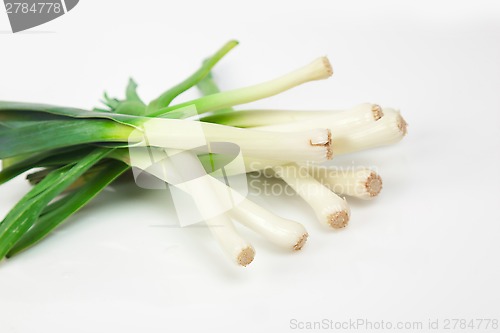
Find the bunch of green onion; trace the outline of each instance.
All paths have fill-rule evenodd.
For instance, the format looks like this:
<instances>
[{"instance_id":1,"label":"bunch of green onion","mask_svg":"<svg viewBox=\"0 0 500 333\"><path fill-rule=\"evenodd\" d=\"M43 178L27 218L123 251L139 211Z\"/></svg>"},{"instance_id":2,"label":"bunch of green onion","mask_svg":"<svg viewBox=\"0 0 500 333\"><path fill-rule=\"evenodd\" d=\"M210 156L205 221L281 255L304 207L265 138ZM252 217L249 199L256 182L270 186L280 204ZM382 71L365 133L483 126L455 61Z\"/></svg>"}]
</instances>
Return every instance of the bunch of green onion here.
<instances>
[{"instance_id":1,"label":"bunch of green onion","mask_svg":"<svg viewBox=\"0 0 500 333\"><path fill-rule=\"evenodd\" d=\"M145 169L151 152L161 154L168 150L177 152L183 163L163 163L170 173L181 179L191 178L184 171L186 166L200 178L198 185L183 188L196 202L200 211L218 205L218 193L229 191L240 199L236 205L224 213L206 218L205 222L224 252L237 264L245 266L254 260L255 251L252 245L238 233L233 223L238 222L253 230L278 246L293 250L301 250L309 235L302 224L280 217L207 174L219 157L217 153L192 152L198 143L193 133L201 128L208 143L229 142L238 146L244 159L245 172L264 170L281 179L309 204L320 222L329 228L339 229L347 226L351 213L344 195L370 199L378 195L382 187L381 177L369 168L345 172L325 167L320 164L338 155L398 142L406 133L406 123L397 110L366 103L347 110L325 111L236 110L232 107L272 96L307 82L329 78L334 73L327 58L322 57L303 67L275 79L249 87L220 92L211 75L212 67L238 43L232 40L206 60L196 72L149 103L145 103L138 95L136 83L130 79L124 100L104 95L103 108L88 110L48 105L0 101L0 158L2 162L0 185L28 171L34 171L27 177L34 186L10 211L0 223L0 260L10 257L36 244L109 185L123 175L133 179L127 172L132 167ZM204 96L181 104L171 104L177 96L196 85ZM130 158L130 146L144 153L145 164ZM171 181L159 174L154 176L165 182ZM147 142L143 141L147 126Z\"/></svg>"}]
</instances>

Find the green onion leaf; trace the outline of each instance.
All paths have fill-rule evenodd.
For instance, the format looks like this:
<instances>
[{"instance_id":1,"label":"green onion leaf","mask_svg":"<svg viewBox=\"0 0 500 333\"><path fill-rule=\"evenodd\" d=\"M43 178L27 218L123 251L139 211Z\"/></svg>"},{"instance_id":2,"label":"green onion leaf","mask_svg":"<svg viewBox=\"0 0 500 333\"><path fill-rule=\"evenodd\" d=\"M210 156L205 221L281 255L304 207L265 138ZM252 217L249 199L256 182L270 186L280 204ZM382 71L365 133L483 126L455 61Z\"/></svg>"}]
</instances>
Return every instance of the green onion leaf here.
<instances>
[{"instance_id":1,"label":"green onion leaf","mask_svg":"<svg viewBox=\"0 0 500 333\"><path fill-rule=\"evenodd\" d=\"M236 46L238 45L238 41L232 40L224 45L224 46L211 57L206 60L198 70L189 77L175 86L165 92L158 98L150 102L145 113L148 115L155 113L159 109L169 106L172 101L179 95L190 88L194 86L207 75L208 75L213 67L230 51Z\"/></svg>"},{"instance_id":2,"label":"green onion leaf","mask_svg":"<svg viewBox=\"0 0 500 333\"><path fill-rule=\"evenodd\" d=\"M116 141L122 141L127 138L133 127L123 125L109 120L99 119L78 120L74 119L72 120L65 120L43 121L27 126L16 128L10 128L0 132L0 159L7 158L23 154L33 153L75 145L97 142Z\"/></svg>"},{"instance_id":3,"label":"green onion leaf","mask_svg":"<svg viewBox=\"0 0 500 333\"><path fill-rule=\"evenodd\" d=\"M3 258L20 238L27 232L36 221L45 207L77 179L96 163L109 154L113 150L97 148L74 165L68 165L60 168L53 171L22 198L6 216L0 225L0 258Z\"/></svg>"},{"instance_id":4,"label":"green onion leaf","mask_svg":"<svg viewBox=\"0 0 500 333\"><path fill-rule=\"evenodd\" d=\"M145 104L139 96L137 92L137 88L138 86L136 82L131 78L130 77L126 90L126 98L128 101L135 102L142 104L142 106L145 106Z\"/></svg>"},{"instance_id":5,"label":"green onion leaf","mask_svg":"<svg viewBox=\"0 0 500 333\"><path fill-rule=\"evenodd\" d=\"M61 199L47 206L31 229L29 229L7 254L7 258L11 257L20 252L34 245L48 235L49 233L84 206L107 186L127 170L129 166L119 161L111 160L106 163L105 168L91 179L87 181L84 185L73 192L68 194Z\"/></svg>"}]
</instances>

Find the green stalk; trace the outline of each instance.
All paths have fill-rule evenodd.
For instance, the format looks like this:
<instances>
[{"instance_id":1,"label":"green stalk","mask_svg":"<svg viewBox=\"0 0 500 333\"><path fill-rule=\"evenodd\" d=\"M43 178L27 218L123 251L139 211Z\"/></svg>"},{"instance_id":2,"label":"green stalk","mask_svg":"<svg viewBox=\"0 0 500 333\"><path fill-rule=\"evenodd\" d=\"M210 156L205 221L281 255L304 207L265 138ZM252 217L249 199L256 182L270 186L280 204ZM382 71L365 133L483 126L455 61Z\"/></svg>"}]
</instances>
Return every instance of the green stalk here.
<instances>
[{"instance_id":1,"label":"green stalk","mask_svg":"<svg viewBox=\"0 0 500 333\"><path fill-rule=\"evenodd\" d=\"M0 159L12 157L19 155L37 153L47 150L88 143L105 142L127 142L128 135L134 130L132 126L124 125L114 121L102 119L72 119L70 120L41 121L33 125L25 126L17 128L12 128L0 133Z\"/></svg>"},{"instance_id":2,"label":"green stalk","mask_svg":"<svg viewBox=\"0 0 500 333\"><path fill-rule=\"evenodd\" d=\"M197 84L197 87L204 96L220 93L220 90L213 78L213 76L211 72L206 76L206 77ZM229 107L230 108L220 109L222 110L217 110L217 114L220 115L231 113L235 110L234 109Z\"/></svg>"},{"instance_id":3,"label":"green stalk","mask_svg":"<svg viewBox=\"0 0 500 333\"><path fill-rule=\"evenodd\" d=\"M58 167L69 164L75 164L80 159L92 151L95 147L86 146L84 147L77 146L75 147L68 147L60 149L45 151L37 154L33 154L23 159L17 160L7 166L4 165L0 173L0 185L33 168L48 167ZM2 160L3 164L6 160Z\"/></svg>"},{"instance_id":4,"label":"green stalk","mask_svg":"<svg viewBox=\"0 0 500 333\"><path fill-rule=\"evenodd\" d=\"M159 109L167 107L178 95L192 87L202 80L219 61L231 50L238 45L238 41L232 40L224 45L224 46L211 57L206 60L198 70L185 80L165 92L158 98L150 102L146 110L146 115L152 116L157 113Z\"/></svg>"},{"instance_id":5,"label":"green stalk","mask_svg":"<svg viewBox=\"0 0 500 333\"><path fill-rule=\"evenodd\" d=\"M14 207L7 215L0 225L0 260L5 256L16 243L34 224L45 207L77 179L99 161L108 155L112 150L108 149L96 149L73 165L67 165L53 171L37 185L30 190Z\"/></svg>"},{"instance_id":6,"label":"green stalk","mask_svg":"<svg viewBox=\"0 0 500 333\"><path fill-rule=\"evenodd\" d=\"M7 255L7 259L26 249L34 245L48 235L52 231L69 217L75 213L84 206L106 187L127 170L129 169L129 166L119 161L113 160L106 163L106 168L94 176L81 187L69 194L65 197L46 207L36 222L11 249Z\"/></svg>"},{"instance_id":7,"label":"green stalk","mask_svg":"<svg viewBox=\"0 0 500 333\"><path fill-rule=\"evenodd\" d=\"M145 104L139 96L137 92L137 88L138 86L136 82L131 78L130 77L126 90L126 100L128 101L135 102L141 104L145 107Z\"/></svg>"},{"instance_id":8,"label":"green stalk","mask_svg":"<svg viewBox=\"0 0 500 333\"><path fill-rule=\"evenodd\" d=\"M204 96L215 94L220 92L220 90L213 78L213 76L211 72L209 72L206 76L206 77L201 80L196 86Z\"/></svg>"}]
</instances>

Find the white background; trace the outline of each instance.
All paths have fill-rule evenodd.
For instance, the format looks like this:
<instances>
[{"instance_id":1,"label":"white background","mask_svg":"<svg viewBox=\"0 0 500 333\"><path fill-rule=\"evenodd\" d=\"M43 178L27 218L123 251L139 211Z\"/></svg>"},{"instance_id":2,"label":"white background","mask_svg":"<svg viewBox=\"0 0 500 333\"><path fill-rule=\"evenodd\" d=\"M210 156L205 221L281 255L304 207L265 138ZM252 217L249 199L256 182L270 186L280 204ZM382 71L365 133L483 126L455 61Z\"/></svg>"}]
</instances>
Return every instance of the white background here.
<instances>
[{"instance_id":1,"label":"white background","mask_svg":"<svg viewBox=\"0 0 500 333\"><path fill-rule=\"evenodd\" d=\"M376 166L385 181L381 196L370 203L351 199L352 217L350 227L338 233L323 229L298 197L260 198L261 203L283 215L305 223L310 233L309 244L299 253L285 253L242 229L257 248L256 260L247 268L236 267L227 261L205 228L168 228L176 218L166 194L123 186L102 195L36 248L0 265L0 332L169 332L192 331L225 332L291 332L291 319L302 321L365 319L376 321L423 321L452 318L500 318L499 258L500 212L500 4L495 1L217 1L111 1L83 0L65 16L24 33L10 34L6 13L0 12L0 99L40 102L89 108L95 106L103 91L121 96L129 75L139 81L141 94L148 100L194 71L202 59L233 37L242 42L214 71L223 89L240 87L275 77L325 54L330 57L336 73L329 81L311 83L254 105L269 108L345 108L367 101L400 108L409 125L409 135L398 145L340 158L334 164ZM0 216L4 215L29 188L22 177L0 188ZM194 90L181 99L197 96Z\"/></svg>"}]
</instances>

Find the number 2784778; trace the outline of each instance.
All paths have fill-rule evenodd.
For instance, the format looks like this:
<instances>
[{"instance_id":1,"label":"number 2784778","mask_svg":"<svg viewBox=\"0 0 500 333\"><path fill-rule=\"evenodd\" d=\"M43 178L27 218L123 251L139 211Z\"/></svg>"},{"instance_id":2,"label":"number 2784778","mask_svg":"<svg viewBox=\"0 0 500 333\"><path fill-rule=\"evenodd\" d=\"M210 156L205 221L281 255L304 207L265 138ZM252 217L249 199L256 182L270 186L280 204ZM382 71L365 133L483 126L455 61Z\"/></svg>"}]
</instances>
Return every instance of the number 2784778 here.
<instances>
[{"instance_id":1,"label":"number 2784778","mask_svg":"<svg viewBox=\"0 0 500 333\"><path fill-rule=\"evenodd\" d=\"M15 14L22 13L26 14L31 13L35 14L40 13L45 13L47 14L52 13L59 14L63 10L60 3L42 3L44 2L35 3L29 4L31 3L16 2L12 3L10 2L5 4L7 14Z\"/></svg>"}]
</instances>

